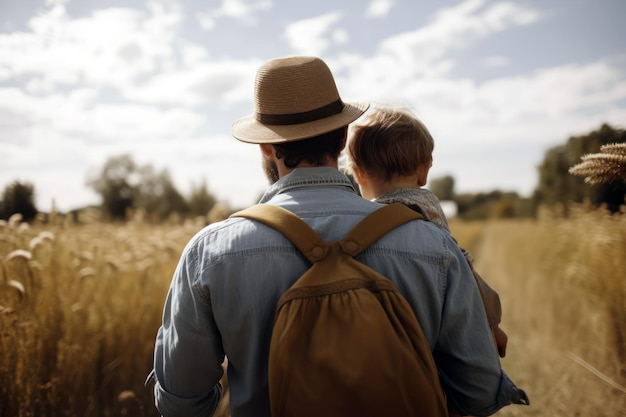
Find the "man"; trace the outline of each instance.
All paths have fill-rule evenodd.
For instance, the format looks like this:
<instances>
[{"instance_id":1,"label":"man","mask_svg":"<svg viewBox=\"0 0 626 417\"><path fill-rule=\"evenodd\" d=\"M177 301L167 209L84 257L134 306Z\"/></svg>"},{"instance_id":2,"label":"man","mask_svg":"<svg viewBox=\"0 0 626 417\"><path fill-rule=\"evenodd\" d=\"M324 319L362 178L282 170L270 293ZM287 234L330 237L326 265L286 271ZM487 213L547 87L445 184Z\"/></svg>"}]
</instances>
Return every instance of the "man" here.
<instances>
[{"instance_id":1,"label":"man","mask_svg":"<svg viewBox=\"0 0 626 417\"><path fill-rule=\"evenodd\" d=\"M163 416L211 416L221 397L222 363L227 356L232 417L270 416L268 389L268 355L276 302L309 266L288 240L279 233L252 220L233 218L210 225L198 233L187 245L174 275L164 309L163 322L156 340L154 368L156 405ZM261 203L279 205L295 213L312 227L327 241L338 240L367 215L382 206L358 197L347 177L338 170L338 157L345 144L348 125L366 111L368 105L342 103L331 72L323 61L314 57L289 57L269 61L258 69L255 85L255 114L236 121L232 127L233 136L241 141L260 145L265 171L273 184L262 198ZM489 328L479 293L472 274L459 249L449 235L429 222L413 221L393 231L358 258L396 283L415 311L435 358L449 402L462 414L489 415L508 404L528 402L524 392L518 389L501 369L496 351L489 337Z\"/></svg>"}]
</instances>

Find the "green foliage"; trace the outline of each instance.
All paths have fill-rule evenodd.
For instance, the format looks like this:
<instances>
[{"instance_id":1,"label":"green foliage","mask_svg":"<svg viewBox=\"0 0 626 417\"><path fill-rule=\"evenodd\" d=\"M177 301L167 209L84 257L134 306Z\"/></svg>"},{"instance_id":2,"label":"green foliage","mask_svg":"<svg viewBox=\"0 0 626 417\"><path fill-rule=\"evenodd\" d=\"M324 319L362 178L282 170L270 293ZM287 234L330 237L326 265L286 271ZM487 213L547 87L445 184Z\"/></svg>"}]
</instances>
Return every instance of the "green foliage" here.
<instances>
[{"instance_id":1,"label":"green foliage","mask_svg":"<svg viewBox=\"0 0 626 417\"><path fill-rule=\"evenodd\" d=\"M136 198L133 206L143 208L150 216L159 220L164 220L174 213L184 215L189 212L189 206L185 199L172 182L170 174L167 170L156 172L151 165L147 165L138 169L139 179L136 188Z\"/></svg>"},{"instance_id":2,"label":"green foliage","mask_svg":"<svg viewBox=\"0 0 626 417\"><path fill-rule=\"evenodd\" d=\"M587 201L595 206L606 205L612 212L616 212L623 203L626 192L626 183L599 184L592 186L585 183L584 178L572 175L569 171L571 167L578 163L583 155L600 152L601 146L612 143L626 143L626 131L614 128L604 123L600 128L585 135L570 137L566 144L560 145L550 149L546 153L543 161L539 168L539 183L535 193L537 203L551 206L562 203L567 207L570 202L576 202L580 203Z\"/></svg>"},{"instance_id":3,"label":"green foliage","mask_svg":"<svg viewBox=\"0 0 626 417\"><path fill-rule=\"evenodd\" d=\"M522 198L515 192L504 192L496 190L486 193L471 194L467 193L458 195L455 200L458 208L458 217L464 220L482 220L492 218L513 218L532 217L534 213L532 202L528 199Z\"/></svg>"},{"instance_id":4,"label":"green foliage","mask_svg":"<svg viewBox=\"0 0 626 417\"><path fill-rule=\"evenodd\" d=\"M33 184L27 183L23 183L18 181L14 181L6 187L2 194L2 198L0 201L0 219L7 219L12 215L18 213L23 216L23 220L28 222L34 219L38 212L34 200L35 193Z\"/></svg>"},{"instance_id":5,"label":"green foliage","mask_svg":"<svg viewBox=\"0 0 626 417\"><path fill-rule=\"evenodd\" d=\"M192 185L192 188L189 200L189 206L190 214L197 216L205 216L209 213L216 202L215 197L209 193L206 181L204 178L198 186Z\"/></svg>"},{"instance_id":6,"label":"green foliage","mask_svg":"<svg viewBox=\"0 0 626 417\"><path fill-rule=\"evenodd\" d=\"M451 176L443 176L445 177L436 178L430 181L429 186L430 190L442 201L450 200L454 200L455 196L454 188L455 184L454 178Z\"/></svg>"},{"instance_id":7,"label":"green foliage","mask_svg":"<svg viewBox=\"0 0 626 417\"><path fill-rule=\"evenodd\" d=\"M120 220L125 220L130 210L142 209L151 220L162 221L167 219L174 214L182 216L205 216L215 203L215 198L208 192L205 181L199 186L193 189L189 201L180 193L174 184L168 170L156 171L151 164L143 166L137 165L130 155L120 155L109 158L98 175L88 180L88 184L102 197L102 209L111 219Z\"/></svg>"},{"instance_id":8,"label":"green foliage","mask_svg":"<svg viewBox=\"0 0 626 417\"><path fill-rule=\"evenodd\" d=\"M87 184L93 188L102 198L102 209L113 219L124 220L129 209L133 208L136 199L138 182L137 179L137 172L138 168L134 161L130 155L121 155L108 159L103 167L99 176L88 180Z\"/></svg>"}]
</instances>

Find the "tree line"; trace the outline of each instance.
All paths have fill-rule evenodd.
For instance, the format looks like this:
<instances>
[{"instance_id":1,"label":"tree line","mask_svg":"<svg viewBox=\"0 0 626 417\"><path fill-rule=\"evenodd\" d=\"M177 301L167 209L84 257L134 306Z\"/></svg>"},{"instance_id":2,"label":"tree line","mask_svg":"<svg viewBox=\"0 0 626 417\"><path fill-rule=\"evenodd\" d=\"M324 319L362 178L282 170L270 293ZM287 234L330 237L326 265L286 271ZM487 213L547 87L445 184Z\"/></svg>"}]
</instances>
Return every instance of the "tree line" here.
<instances>
[{"instance_id":1,"label":"tree line","mask_svg":"<svg viewBox=\"0 0 626 417\"><path fill-rule=\"evenodd\" d=\"M99 174L88 179L87 183L95 192L101 196L101 208L111 220L125 220L132 210L141 209L152 219L161 221L166 219L174 213L183 217L198 216L206 216L216 202L216 198L208 191L206 180L192 186L191 194L186 198L181 194L174 184L167 169L158 171L150 164L141 166L136 163L131 156L125 154L108 159Z\"/></svg>"},{"instance_id":2,"label":"tree line","mask_svg":"<svg viewBox=\"0 0 626 417\"><path fill-rule=\"evenodd\" d=\"M217 202L215 196L208 191L206 180L192 186L190 196L184 196L176 187L167 168L159 171L150 164L138 165L128 153L109 158L98 173L88 178L86 184L100 196L100 203L97 207L103 214L106 219L113 221L126 221L134 212L142 211L147 219L156 222L163 221L174 215L188 218L207 215ZM0 201L0 219L8 219L13 213L21 213L25 221L32 221L38 213L35 203L35 193L33 184L15 181L5 188Z\"/></svg>"},{"instance_id":3,"label":"tree line","mask_svg":"<svg viewBox=\"0 0 626 417\"><path fill-rule=\"evenodd\" d=\"M626 180L623 176L615 181L588 184L584 178L571 174L571 168L587 156L599 152L604 145L626 143L626 131L603 123L599 128L585 135L571 137L564 143L547 150L541 163L538 167L539 179L537 186L531 198L522 198L517 193L497 190L481 193L455 193L454 177L448 176L432 179L428 187L442 200L454 201L457 206L457 216L466 220L494 218L534 217L540 205L550 206L561 205L566 209L572 203L588 203L594 206L605 205L611 212L616 212L625 204ZM158 171L151 165L138 165L129 154L110 157L97 175L88 178L87 183L101 198L99 208L109 220L125 221L131 212L139 209L144 211L149 218L155 221L162 221L174 214L184 217L206 216L216 203L216 198L208 190L205 180L193 185L190 195L184 197L175 186L167 169ZM27 222L34 219L38 213L35 203L35 190L33 184L15 180L4 189L0 202L0 219L8 219L13 213L20 213Z\"/></svg>"},{"instance_id":4,"label":"tree line","mask_svg":"<svg viewBox=\"0 0 626 417\"><path fill-rule=\"evenodd\" d=\"M431 190L442 200L451 200L457 204L457 213L460 218L468 220L494 218L534 217L540 206L553 207L558 204L567 212L572 203L587 203L595 207L604 206L612 212L618 212L626 202L626 178L623 166L614 176L613 181L600 182L589 182L584 177L573 175L571 168L580 163L582 158L599 152L604 145L626 143L626 131L603 123L598 129L584 135L570 137L565 143L558 145L547 150L538 169L539 178L538 184L530 198L522 198L516 193L497 190L481 193L469 193L455 194L454 189L454 179L449 176L433 179L429 185Z\"/></svg>"}]
</instances>

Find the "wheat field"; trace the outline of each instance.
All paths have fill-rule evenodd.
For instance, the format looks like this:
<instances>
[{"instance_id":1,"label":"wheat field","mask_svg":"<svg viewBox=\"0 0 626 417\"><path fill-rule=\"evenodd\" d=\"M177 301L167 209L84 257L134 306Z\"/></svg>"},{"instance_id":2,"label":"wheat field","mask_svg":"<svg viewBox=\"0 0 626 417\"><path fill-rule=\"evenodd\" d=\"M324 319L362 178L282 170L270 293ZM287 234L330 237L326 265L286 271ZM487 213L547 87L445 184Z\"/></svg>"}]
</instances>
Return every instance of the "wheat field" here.
<instances>
[{"instance_id":1,"label":"wheat field","mask_svg":"<svg viewBox=\"0 0 626 417\"><path fill-rule=\"evenodd\" d=\"M509 337L507 355L502 360L503 367L519 386L525 389L531 400L531 407L509 406L497 413L503 416L547 416L616 417L626 415L626 216L578 206L567 220L557 213L544 211L537 220L504 220L467 224L452 222L451 227L462 246L465 241L475 257L476 270L500 293L503 310L502 327Z\"/></svg>"},{"instance_id":2,"label":"wheat field","mask_svg":"<svg viewBox=\"0 0 626 417\"><path fill-rule=\"evenodd\" d=\"M151 366L154 340L170 278L186 241L203 225L203 220L153 225L139 220L125 224L109 224L93 220L81 225L53 219L52 224L27 225L14 218L0 225L0 417L53 416L157 416L150 388L143 385ZM626 217L578 206L567 219L555 212L544 212L535 220L504 220L468 223L451 220L452 232L461 245L474 254L477 271L499 292L503 306L503 328L509 336L508 354L502 361L507 372L530 395L531 407L509 406L497 414L505 416L626 416Z\"/></svg>"}]
</instances>

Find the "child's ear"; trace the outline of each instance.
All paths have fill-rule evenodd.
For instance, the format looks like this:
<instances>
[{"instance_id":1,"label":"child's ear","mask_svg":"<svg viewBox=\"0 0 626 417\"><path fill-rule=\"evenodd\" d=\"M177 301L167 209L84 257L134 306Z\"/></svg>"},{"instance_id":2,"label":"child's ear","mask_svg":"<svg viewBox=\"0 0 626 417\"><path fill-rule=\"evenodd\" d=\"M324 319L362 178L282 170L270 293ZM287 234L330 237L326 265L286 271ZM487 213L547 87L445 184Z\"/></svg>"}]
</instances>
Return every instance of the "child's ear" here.
<instances>
[{"instance_id":1,"label":"child's ear","mask_svg":"<svg viewBox=\"0 0 626 417\"><path fill-rule=\"evenodd\" d=\"M429 164L430 165L421 164L418 168L417 174L418 180L418 184L420 187L426 185L429 171L431 165Z\"/></svg>"},{"instance_id":2,"label":"child's ear","mask_svg":"<svg viewBox=\"0 0 626 417\"><path fill-rule=\"evenodd\" d=\"M364 175L362 171L357 167L356 166L352 166L352 172L355 179L361 188L362 187L367 184L367 180L366 175Z\"/></svg>"}]
</instances>

